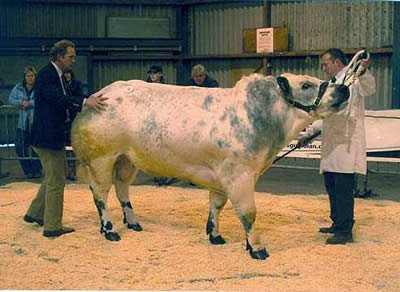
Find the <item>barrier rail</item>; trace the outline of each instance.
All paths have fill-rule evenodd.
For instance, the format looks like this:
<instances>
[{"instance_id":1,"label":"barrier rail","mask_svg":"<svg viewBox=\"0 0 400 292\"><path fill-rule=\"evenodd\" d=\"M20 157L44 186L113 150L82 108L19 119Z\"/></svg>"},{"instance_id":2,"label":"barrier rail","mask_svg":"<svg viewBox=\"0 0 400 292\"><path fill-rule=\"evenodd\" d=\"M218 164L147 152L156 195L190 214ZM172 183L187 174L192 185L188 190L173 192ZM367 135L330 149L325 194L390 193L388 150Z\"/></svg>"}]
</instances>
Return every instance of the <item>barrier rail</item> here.
<instances>
[{"instance_id":1,"label":"barrier rail","mask_svg":"<svg viewBox=\"0 0 400 292\"><path fill-rule=\"evenodd\" d=\"M8 171L2 168L2 160L36 160L40 158L33 156L30 150L28 157L22 157L18 156L15 150L15 143L17 134L18 116L18 110L16 106L10 105L4 105L0 107L0 177L4 176L3 175L3 171L6 173ZM73 154L72 147L68 146L66 151L67 155L67 160L77 160Z\"/></svg>"}]
</instances>

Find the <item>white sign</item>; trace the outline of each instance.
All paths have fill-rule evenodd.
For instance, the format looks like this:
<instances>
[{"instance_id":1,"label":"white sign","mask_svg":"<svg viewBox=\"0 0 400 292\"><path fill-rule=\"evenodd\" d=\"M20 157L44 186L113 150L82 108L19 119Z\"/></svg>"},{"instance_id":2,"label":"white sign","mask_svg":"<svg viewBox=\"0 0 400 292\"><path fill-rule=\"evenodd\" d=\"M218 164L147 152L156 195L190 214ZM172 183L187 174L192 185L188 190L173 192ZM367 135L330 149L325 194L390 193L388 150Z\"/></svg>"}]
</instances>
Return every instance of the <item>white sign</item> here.
<instances>
[{"instance_id":1,"label":"white sign","mask_svg":"<svg viewBox=\"0 0 400 292\"><path fill-rule=\"evenodd\" d=\"M266 53L273 52L273 28L259 28L257 29L256 30L256 52L259 53Z\"/></svg>"}]
</instances>

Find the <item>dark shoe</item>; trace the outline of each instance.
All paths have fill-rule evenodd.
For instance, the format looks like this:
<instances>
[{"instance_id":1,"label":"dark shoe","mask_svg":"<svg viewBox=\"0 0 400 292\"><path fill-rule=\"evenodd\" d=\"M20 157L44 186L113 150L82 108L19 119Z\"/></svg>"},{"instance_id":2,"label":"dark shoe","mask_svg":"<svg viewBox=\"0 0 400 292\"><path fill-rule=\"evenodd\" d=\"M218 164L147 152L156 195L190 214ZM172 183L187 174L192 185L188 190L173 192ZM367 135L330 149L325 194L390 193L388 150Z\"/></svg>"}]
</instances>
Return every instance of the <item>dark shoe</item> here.
<instances>
[{"instance_id":1,"label":"dark shoe","mask_svg":"<svg viewBox=\"0 0 400 292\"><path fill-rule=\"evenodd\" d=\"M10 174L10 172L2 173L0 171L0 179L2 179L8 177Z\"/></svg>"},{"instance_id":2,"label":"dark shoe","mask_svg":"<svg viewBox=\"0 0 400 292\"><path fill-rule=\"evenodd\" d=\"M158 184L159 186L166 185L167 185L166 182L167 184L168 178L169 177L159 177Z\"/></svg>"},{"instance_id":3,"label":"dark shoe","mask_svg":"<svg viewBox=\"0 0 400 292\"><path fill-rule=\"evenodd\" d=\"M26 177L29 179L33 179L33 174L32 173L28 173L27 175L26 173Z\"/></svg>"},{"instance_id":4,"label":"dark shoe","mask_svg":"<svg viewBox=\"0 0 400 292\"><path fill-rule=\"evenodd\" d=\"M36 223L41 226L43 226L43 220L34 218L29 216L30 215L25 215L23 218L24 221L30 223Z\"/></svg>"},{"instance_id":5,"label":"dark shoe","mask_svg":"<svg viewBox=\"0 0 400 292\"><path fill-rule=\"evenodd\" d=\"M64 234L70 233L75 231L75 229L74 228L64 227L58 230L52 231L45 231L43 232L43 236L48 237L58 237Z\"/></svg>"},{"instance_id":6,"label":"dark shoe","mask_svg":"<svg viewBox=\"0 0 400 292\"><path fill-rule=\"evenodd\" d=\"M75 175L68 175L66 178L71 181L76 181L77 179Z\"/></svg>"},{"instance_id":7,"label":"dark shoe","mask_svg":"<svg viewBox=\"0 0 400 292\"><path fill-rule=\"evenodd\" d=\"M164 185L170 185L180 180L176 178L169 178L171 179L166 179L168 180L164 182Z\"/></svg>"},{"instance_id":8,"label":"dark shoe","mask_svg":"<svg viewBox=\"0 0 400 292\"><path fill-rule=\"evenodd\" d=\"M350 233L336 234L335 235L331 237L326 240L326 244L341 244L352 243L353 241L353 237L351 231Z\"/></svg>"},{"instance_id":9,"label":"dark shoe","mask_svg":"<svg viewBox=\"0 0 400 292\"><path fill-rule=\"evenodd\" d=\"M42 173L40 172L36 172L38 173L33 173L31 176L31 178L36 179L38 179L42 177Z\"/></svg>"},{"instance_id":10,"label":"dark shoe","mask_svg":"<svg viewBox=\"0 0 400 292\"><path fill-rule=\"evenodd\" d=\"M333 234L335 230L334 225L329 226L331 227L323 227L319 229L319 232L324 233L331 233Z\"/></svg>"}]
</instances>

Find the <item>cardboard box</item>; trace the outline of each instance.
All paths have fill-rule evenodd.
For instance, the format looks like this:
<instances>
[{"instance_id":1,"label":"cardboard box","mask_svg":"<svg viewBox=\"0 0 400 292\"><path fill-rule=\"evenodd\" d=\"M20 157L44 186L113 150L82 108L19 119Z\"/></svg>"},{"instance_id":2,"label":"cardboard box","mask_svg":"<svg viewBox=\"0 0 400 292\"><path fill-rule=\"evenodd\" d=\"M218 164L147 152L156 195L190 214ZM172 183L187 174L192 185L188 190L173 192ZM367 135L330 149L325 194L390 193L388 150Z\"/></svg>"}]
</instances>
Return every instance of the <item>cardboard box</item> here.
<instances>
[{"instance_id":1,"label":"cardboard box","mask_svg":"<svg viewBox=\"0 0 400 292\"><path fill-rule=\"evenodd\" d=\"M243 52L248 53L255 53L256 51L256 29L245 29L243 32Z\"/></svg>"},{"instance_id":2,"label":"cardboard box","mask_svg":"<svg viewBox=\"0 0 400 292\"><path fill-rule=\"evenodd\" d=\"M288 51L288 32L287 27L277 27L273 28L265 28L249 29L245 29L243 35L243 51L246 53L268 53L282 51Z\"/></svg>"}]
</instances>

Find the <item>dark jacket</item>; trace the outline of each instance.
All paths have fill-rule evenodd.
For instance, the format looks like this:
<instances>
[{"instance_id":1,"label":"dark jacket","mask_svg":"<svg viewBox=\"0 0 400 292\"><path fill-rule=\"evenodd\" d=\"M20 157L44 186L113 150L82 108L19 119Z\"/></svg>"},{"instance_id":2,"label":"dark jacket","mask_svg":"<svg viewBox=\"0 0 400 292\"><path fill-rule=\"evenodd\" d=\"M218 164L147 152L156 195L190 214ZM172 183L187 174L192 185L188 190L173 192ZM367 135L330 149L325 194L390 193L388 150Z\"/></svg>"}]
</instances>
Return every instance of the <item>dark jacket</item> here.
<instances>
[{"instance_id":1,"label":"dark jacket","mask_svg":"<svg viewBox=\"0 0 400 292\"><path fill-rule=\"evenodd\" d=\"M68 96L80 96L84 95L83 92L83 88L82 84L79 80L73 79L66 85L68 86L67 93ZM80 107L77 107L73 109L75 110L69 110L70 116L69 115L70 120L70 124L72 124L72 123L75 118L77 114L81 109Z\"/></svg>"},{"instance_id":2,"label":"dark jacket","mask_svg":"<svg viewBox=\"0 0 400 292\"><path fill-rule=\"evenodd\" d=\"M42 68L36 77L34 86L35 94L35 110L32 128L31 139L31 144L34 146L56 150L61 150L65 145L66 118L67 118L66 110L81 110L84 96L65 96L62 89L62 85L56 70L52 63L50 61L46 66Z\"/></svg>"},{"instance_id":3,"label":"dark jacket","mask_svg":"<svg viewBox=\"0 0 400 292\"><path fill-rule=\"evenodd\" d=\"M192 78L188 81L186 85L189 86L209 87L211 88L215 87L219 87L219 85L217 81L208 75L206 75L206 77L204 81L201 85L196 84L193 78Z\"/></svg>"}]
</instances>

